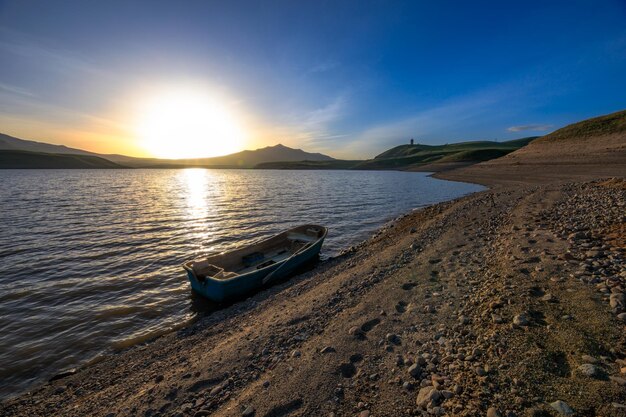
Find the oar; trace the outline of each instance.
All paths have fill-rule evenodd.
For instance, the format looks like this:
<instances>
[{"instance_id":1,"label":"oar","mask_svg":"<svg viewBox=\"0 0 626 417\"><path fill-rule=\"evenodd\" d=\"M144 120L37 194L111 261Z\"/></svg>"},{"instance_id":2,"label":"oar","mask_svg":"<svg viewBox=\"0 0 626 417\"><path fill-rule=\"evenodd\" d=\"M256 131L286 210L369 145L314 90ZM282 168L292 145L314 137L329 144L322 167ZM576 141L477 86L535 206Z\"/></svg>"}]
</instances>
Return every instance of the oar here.
<instances>
[{"instance_id":1,"label":"oar","mask_svg":"<svg viewBox=\"0 0 626 417\"><path fill-rule=\"evenodd\" d=\"M278 272L279 271L287 265L291 259L305 250L312 247L314 245L310 244L307 244L297 251L283 262L279 267L269 274L262 280L262 284L265 285L272 282L273 281L279 277Z\"/></svg>"}]
</instances>

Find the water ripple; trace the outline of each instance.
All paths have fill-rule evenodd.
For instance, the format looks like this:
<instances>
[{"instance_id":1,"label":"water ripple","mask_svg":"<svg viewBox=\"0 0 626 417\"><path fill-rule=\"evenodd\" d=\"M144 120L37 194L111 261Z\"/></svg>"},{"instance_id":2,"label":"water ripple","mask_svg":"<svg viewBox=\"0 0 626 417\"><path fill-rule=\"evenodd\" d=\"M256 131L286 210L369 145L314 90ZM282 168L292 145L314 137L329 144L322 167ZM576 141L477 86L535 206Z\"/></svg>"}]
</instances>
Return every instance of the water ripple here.
<instances>
[{"instance_id":1,"label":"water ripple","mask_svg":"<svg viewBox=\"0 0 626 417\"><path fill-rule=\"evenodd\" d=\"M0 398L19 393L65 369L96 360L109 349L123 348L186 325L198 313L180 264L189 258L230 249L302 223L321 223L331 228L322 255L330 256L368 236L383 223L414 208L453 198L480 189L476 186L435 180L421 173L328 171L264 171L191 169L187 170L0 170L0 310Z\"/></svg>"}]
</instances>

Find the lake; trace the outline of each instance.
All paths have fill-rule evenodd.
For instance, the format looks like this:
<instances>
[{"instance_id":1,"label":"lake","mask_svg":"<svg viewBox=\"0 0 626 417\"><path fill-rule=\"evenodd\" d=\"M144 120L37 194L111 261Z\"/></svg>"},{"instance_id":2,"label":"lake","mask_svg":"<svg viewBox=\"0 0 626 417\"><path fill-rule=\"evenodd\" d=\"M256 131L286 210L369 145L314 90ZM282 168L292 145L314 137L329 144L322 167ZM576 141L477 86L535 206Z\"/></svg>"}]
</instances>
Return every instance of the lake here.
<instances>
[{"instance_id":1,"label":"lake","mask_svg":"<svg viewBox=\"0 0 626 417\"><path fill-rule=\"evenodd\" d=\"M302 223L317 223L330 227L321 257L333 256L351 245L367 238L384 223L413 209L451 199L484 189L480 186L432 179L424 173L368 171L279 171L186 169L182 170L0 170L0 374L0 399L15 395L63 371L91 361L108 352L143 341L189 323L199 313L181 264L187 259L225 250Z\"/></svg>"}]
</instances>

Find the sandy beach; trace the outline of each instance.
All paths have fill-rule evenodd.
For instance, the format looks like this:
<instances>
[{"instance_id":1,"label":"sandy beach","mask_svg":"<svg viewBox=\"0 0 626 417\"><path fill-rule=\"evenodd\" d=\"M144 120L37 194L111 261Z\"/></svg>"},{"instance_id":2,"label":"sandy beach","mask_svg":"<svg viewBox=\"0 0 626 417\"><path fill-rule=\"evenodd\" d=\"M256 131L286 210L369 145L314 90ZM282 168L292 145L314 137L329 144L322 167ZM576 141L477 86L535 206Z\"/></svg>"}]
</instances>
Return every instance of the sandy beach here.
<instances>
[{"instance_id":1,"label":"sandy beach","mask_svg":"<svg viewBox=\"0 0 626 417\"><path fill-rule=\"evenodd\" d=\"M526 178L518 173L519 167L480 166L436 174L441 177L490 185L490 190L409 213L380 230L374 237L310 271L200 320L188 328L129 349L2 404L0 415L110 416L282 416L315 415L337 416L460 415L516 416L565 415L572 409L579 415L623 416L626 411L626 341L624 308L626 183L621 179L596 181L593 177L620 176L621 164L605 165L598 175L593 166L578 167L579 174L536 169Z\"/></svg>"}]
</instances>

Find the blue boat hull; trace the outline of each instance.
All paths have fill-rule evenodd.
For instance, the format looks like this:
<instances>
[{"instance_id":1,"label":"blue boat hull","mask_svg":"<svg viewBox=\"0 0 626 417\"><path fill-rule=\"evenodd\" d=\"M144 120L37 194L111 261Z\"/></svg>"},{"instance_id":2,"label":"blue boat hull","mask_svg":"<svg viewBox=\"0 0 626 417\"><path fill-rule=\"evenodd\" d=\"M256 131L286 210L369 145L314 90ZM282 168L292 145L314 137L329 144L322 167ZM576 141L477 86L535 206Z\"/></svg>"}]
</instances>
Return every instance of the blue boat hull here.
<instances>
[{"instance_id":1,"label":"blue boat hull","mask_svg":"<svg viewBox=\"0 0 626 417\"><path fill-rule=\"evenodd\" d=\"M201 280L197 278L191 269L185 268L193 290L199 294L215 302L219 302L240 297L258 290L264 287L269 287L272 283L285 277L301 266L311 261L318 256L325 238L325 234L319 240L301 252L290 257L284 261L250 273L226 279L216 279L211 277L207 277Z\"/></svg>"}]
</instances>

